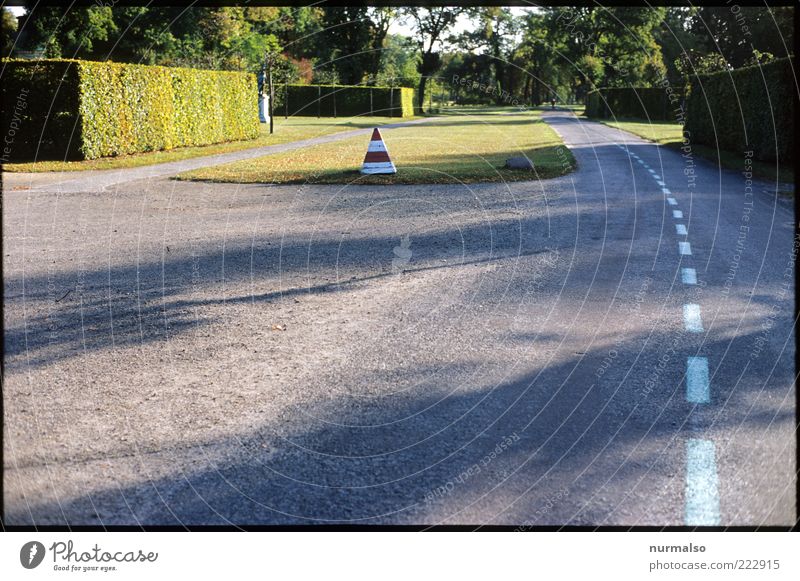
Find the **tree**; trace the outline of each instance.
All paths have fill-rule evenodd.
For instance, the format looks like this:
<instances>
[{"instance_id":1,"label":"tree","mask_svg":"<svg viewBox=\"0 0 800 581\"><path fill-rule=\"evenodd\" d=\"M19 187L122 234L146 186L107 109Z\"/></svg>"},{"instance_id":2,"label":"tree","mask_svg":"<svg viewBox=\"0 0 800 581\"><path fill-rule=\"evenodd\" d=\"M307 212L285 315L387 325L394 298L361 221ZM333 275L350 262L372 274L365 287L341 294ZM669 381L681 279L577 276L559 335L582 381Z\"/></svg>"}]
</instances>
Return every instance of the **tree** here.
<instances>
[{"instance_id":1,"label":"tree","mask_svg":"<svg viewBox=\"0 0 800 581\"><path fill-rule=\"evenodd\" d=\"M5 8L2 8L2 21L0 24L0 34L2 34L2 56L6 57L10 56L14 43L14 38L17 28L17 22L16 18L11 11Z\"/></svg>"},{"instance_id":2,"label":"tree","mask_svg":"<svg viewBox=\"0 0 800 581\"><path fill-rule=\"evenodd\" d=\"M480 50L488 56L488 65L492 78L491 82L496 90L491 92L498 104L503 102L502 95L510 94L515 91L514 81L515 75L508 73L510 63L513 59L515 50L518 46L516 37L519 27L510 9L499 7L483 7L470 10L469 14L477 21L476 29L463 33L459 39L461 45L473 51Z\"/></svg>"},{"instance_id":3,"label":"tree","mask_svg":"<svg viewBox=\"0 0 800 581\"><path fill-rule=\"evenodd\" d=\"M342 84L355 85L360 84L371 65L372 56L370 52L373 34L372 23L369 18L367 6L357 6L353 7L326 7L322 23L323 29L315 38L317 49L318 65L335 71Z\"/></svg>"},{"instance_id":4,"label":"tree","mask_svg":"<svg viewBox=\"0 0 800 581\"><path fill-rule=\"evenodd\" d=\"M702 41L702 54L717 53L733 68L738 68L753 60L754 51L773 54L777 56L787 56L793 45L793 7L753 7L725 6L723 7L700 7L694 10L688 20L688 27L691 33Z\"/></svg>"},{"instance_id":5,"label":"tree","mask_svg":"<svg viewBox=\"0 0 800 581\"><path fill-rule=\"evenodd\" d=\"M445 33L454 25L459 15L465 13L466 9L450 7L433 8L411 7L404 9L404 14L411 22L420 56L418 67L420 78L417 96L417 112L422 113L425 96L426 85L430 77L438 71L441 65L441 57L440 52Z\"/></svg>"},{"instance_id":6,"label":"tree","mask_svg":"<svg viewBox=\"0 0 800 581\"><path fill-rule=\"evenodd\" d=\"M381 54L380 67L375 84L381 85L414 87L418 85L420 76L417 67L418 59L415 53L415 44L413 40L401 35L387 34Z\"/></svg>"},{"instance_id":7,"label":"tree","mask_svg":"<svg viewBox=\"0 0 800 581\"><path fill-rule=\"evenodd\" d=\"M272 7L266 6L246 8L245 17L251 25L252 30L256 33L275 36L278 43L283 49L287 57L297 60L308 59L316 56L316 47L313 41L321 31L324 14L324 9L316 7Z\"/></svg>"},{"instance_id":8,"label":"tree","mask_svg":"<svg viewBox=\"0 0 800 581\"><path fill-rule=\"evenodd\" d=\"M391 7L379 7L368 9L368 16L372 24L371 33L371 51L368 71L370 84L375 84L378 76L386 40L390 26L398 18L398 9Z\"/></svg>"},{"instance_id":9,"label":"tree","mask_svg":"<svg viewBox=\"0 0 800 581\"><path fill-rule=\"evenodd\" d=\"M92 6L87 8L77 8L70 10L58 7L38 7L26 5L27 12L21 25L26 32L23 45L18 48L33 50L44 46L46 58L91 58L98 59L109 48L108 41L118 29L113 19L113 12L111 7Z\"/></svg>"}]
</instances>

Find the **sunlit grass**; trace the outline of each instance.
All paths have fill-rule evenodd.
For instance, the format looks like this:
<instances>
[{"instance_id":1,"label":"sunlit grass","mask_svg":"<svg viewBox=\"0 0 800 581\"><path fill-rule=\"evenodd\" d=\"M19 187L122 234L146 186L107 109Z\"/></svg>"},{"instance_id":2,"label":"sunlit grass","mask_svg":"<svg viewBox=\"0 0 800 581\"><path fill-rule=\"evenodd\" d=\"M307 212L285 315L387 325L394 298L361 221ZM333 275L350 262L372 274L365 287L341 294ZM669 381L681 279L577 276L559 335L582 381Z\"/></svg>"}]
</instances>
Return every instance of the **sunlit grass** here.
<instances>
[{"instance_id":1,"label":"sunlit grass","mask_svg":"<svg viewBox=\"0 0 800 581\"><path fill-rule=\"evenodd\" d=\"M190 147L81 161L55 161L49 160L26 163L3 164L3 170L11 172L45 172L95 170L130 168L182 160L203 156L227 153L251 148L292 142L349 130L407 121L414 118L364 117L317 118L313 117L291 117L287 119L277 115L274 119L274 134L269 134L269 124L261 124L259 136L252 140L238 141L194 147Z\"/></svg>"},{"instance_id":2,"label":"sunlit grass","mask_svg":"<svg viewBox=\"0 0 800 581\"><path fill-rule=\"evenodd\" d=\"M179 177L185 179L246 183L326 183L330 184L367 183L396 184L431 183L465 183L526 180L549 178L565 174L574 169L576 161L556 133L534 113L476 115L452 111L448 116L422 124L383 132L385 142L398 171L396 175L363 176L359 172L369 141L369 135L239 162L183 173ZM508 170L503 167L508 158L524 154L533 162L536 171Z\"/></svg>"}]
</instances>

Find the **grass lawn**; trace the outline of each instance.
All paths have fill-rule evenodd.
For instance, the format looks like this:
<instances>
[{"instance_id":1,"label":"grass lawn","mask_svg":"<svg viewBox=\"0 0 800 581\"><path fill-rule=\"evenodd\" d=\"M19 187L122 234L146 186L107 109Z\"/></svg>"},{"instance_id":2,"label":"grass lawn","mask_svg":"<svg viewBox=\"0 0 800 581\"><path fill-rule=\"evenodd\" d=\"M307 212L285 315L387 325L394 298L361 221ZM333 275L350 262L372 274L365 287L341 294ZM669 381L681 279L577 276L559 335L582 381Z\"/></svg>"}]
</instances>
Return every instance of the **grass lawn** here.
<instances>
[{"instance_id":1,"label":"grass lawn","mask_svg":"<svg viewBox=\"0 0 800 581\"><path fill-rule=\"evenodd\" d=\"M398 170L398 174L365 176L358 173L369 142L369 135L264 157L182 173L179 179L248 183L400 184L516 181L549 178L569 173L575 168L575 159L556 134L535 113L489 114L467 114L451 110L448 115L421 125L384 131L383 136L392 159ZM507 157L527 155L537 171L503 169Z\"/></svg>"},{"instance_id":2,"label":"grass lawn","mask_svg":"<svg viewBox=\"0 0 800 581\"><path fill-rule=\"evenodd\" d=\"M680 124L651 122L639 119L621 119L614 121L594 119L607 125L624 130L654 142L676 149L681 148L683 136L682 127ZM742 171L744 164L741 153L730 152L699 144L692 144L692 152L698 156L729 169ZM774 180L778 171L779 181L785 183L794 183L794 173L792 164L783 164L777 168L775 163L753 161L753 173L762 178Z\"/></svg>"},{"instance_id":3,"label":"grass lawn","mask_svg":"<svg viewBox=\"0 0 800 581\"><path fill-rule=\"evenodd\" d=\"M368 117L337 118L293 117L286 119L276 116L274 122L274 133L269 135L269 124L261 124L259 137L252 140L228 142L203 146L190 147L82 161L44 161L4 164L2 170L10 172L47 172L116 169L129 168L181 160L208 155L227 153L257 147L279 144L311 138L338 132L412 120L413 118Z\"/></svg>"}]
</instances>

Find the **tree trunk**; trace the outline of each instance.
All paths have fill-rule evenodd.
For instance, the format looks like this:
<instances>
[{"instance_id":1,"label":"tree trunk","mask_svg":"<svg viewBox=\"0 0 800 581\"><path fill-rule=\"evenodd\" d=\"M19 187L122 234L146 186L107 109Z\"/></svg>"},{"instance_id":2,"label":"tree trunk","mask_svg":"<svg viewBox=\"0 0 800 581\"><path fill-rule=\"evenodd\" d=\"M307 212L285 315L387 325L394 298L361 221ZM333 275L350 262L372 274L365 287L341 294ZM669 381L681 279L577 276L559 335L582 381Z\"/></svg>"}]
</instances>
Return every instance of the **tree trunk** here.
<instances>
[{"instance_id":1,"label":"tree trunk","mask_svg":"<svg viewBox=\"0 0 800 581\"><path fill-rule=\"evenodd\" d=\"M427 76L423 74L420 78L418 93L417 108L417 114L422 116L424 107L424 100L427 82Z\"/></svg>"}]
</instances>

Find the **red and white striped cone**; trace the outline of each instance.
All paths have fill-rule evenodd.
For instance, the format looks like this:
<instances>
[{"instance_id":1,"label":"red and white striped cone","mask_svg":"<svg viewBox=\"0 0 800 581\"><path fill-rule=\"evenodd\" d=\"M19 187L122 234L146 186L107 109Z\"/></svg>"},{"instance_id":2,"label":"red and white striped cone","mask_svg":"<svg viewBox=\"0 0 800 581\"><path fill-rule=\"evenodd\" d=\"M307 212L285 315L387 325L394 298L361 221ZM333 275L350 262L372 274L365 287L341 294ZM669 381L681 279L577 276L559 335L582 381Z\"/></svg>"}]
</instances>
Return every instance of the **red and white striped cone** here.
<instances>
[{"instance_id":1,"label":"red and white striped cone","mask_svg":"<svg viewBox=\"0 0 800 581\"><path fill-rule=\"evenodd\" d=\"M361 169L361 174L393 174L397 173L396 168L390 158L386 146L378 129L379 128L375 128Z\"/></svg>"}]
</instances>

